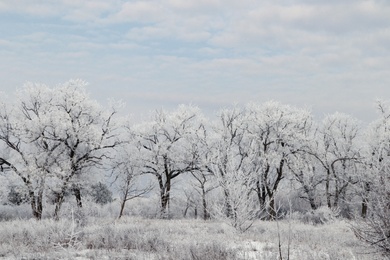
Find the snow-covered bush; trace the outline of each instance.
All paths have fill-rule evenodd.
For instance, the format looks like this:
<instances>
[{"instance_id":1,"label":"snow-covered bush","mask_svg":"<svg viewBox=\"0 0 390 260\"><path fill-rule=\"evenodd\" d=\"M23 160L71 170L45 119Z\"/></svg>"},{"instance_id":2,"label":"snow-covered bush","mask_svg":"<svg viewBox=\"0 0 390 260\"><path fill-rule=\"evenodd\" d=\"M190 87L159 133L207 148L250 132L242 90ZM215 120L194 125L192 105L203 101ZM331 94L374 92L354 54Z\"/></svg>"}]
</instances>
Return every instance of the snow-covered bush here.
<instances>
[{"instance_id":1,"label":"snow-covered bush","mask_svg":"<svg viewBox=\"0 0 390 260\"><path fill-rule=\"evenodd\" d=\"M32 217L31 210L28 204L22 204L17 206L13 205L0 205L0 222L3 221L7 221L17 219L28 219Z\"/></svg>"},{"instance_id":2,"label":"snow-covered bush","mask_svg":"<svg viewBox=\"0 0 390 260\"><path fill-rule=\"evenodd\" d=\"M340 213L338 209L331 209L326 206L323 206L313 211L306 212L306 213L302 215L301 219L304 223L317 225L320 224L325 224L335 220L338 217Z\"/></svg>"}]
</instances>

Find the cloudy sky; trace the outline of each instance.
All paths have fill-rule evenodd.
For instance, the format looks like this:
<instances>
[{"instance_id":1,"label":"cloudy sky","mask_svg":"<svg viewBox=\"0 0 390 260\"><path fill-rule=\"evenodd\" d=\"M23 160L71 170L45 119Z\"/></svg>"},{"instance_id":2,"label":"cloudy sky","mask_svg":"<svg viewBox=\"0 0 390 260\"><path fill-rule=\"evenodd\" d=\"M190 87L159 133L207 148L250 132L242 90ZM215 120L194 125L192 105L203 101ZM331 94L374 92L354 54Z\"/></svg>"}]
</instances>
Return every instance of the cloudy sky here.
<instances>
[{"instance_id":1,"label":"cloudy sky","mask_svg":"<svg viewBox=\"0 0 390 260\"><path fill-rule=\"evenodd\" d=\"M351 0L292 0L272 1L250 0L133 0L0 0L0 90L11 93L28 81L37 82L53 85L78 77L90 83L89 91L93 97L104 103L107 97L125 100L128 112L138 115L160 107L171 108L183 103L197 104L206 114L234 103L243 104L249 101L263 102L271 99L298 106L310 108L317 118L337 111L351 114L364 121L369 121L375 117L374 102L376 98L390 99L390 2L386 0L367 1Z\"/></svg>"}]
</instances>

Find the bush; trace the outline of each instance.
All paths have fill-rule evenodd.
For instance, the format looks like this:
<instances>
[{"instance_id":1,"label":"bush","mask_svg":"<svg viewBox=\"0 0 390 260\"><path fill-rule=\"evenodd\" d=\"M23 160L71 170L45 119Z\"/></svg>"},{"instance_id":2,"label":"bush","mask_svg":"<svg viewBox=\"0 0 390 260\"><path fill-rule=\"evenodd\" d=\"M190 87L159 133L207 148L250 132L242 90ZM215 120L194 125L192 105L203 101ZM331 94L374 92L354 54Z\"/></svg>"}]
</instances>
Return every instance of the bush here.
<instances>
[{"instance_id":1,"label":"bush","mask_svg":"<svg viewBox=\"0 0 390 260\"><path fill-rule=\"evenodd\" d=\"M98 184L94 185L92 185L91 190L91 195L94 200L95 203L102 205L104 205L113 201L112 194L112 192L108 189L107 185L100 182Z\"/></svg>"},{"instance_id":2,"label":"bush","mask_svg":"<svg viewBox=\"0 0 390 260\"><path fill-rule=\"evenodd\" d=\"M26 204L22 204L22 205L15 206L9 205L0 205L0 221L7 221L17 219L28 219L32 217L30 205Z\"/></svg>"},{"instance_id":3,"label":"bush","mask_svg":"<svg viewBox=\"0 0 390 260\"><path fill-rule=\"evenodd\" d=\"M310 211L302 215L300 219L303 223L311 224L315 225L324 224L335 220L339 215L339 210L337 209L331 209L326 206L323 206L313 211Z\"/></svg>"},{"instance_id":4,"label":"bush","mask_svg":"<svg viewBox=\"0 0 390 260\"><path fill-rule=\"evenodd\" d=\"M11 186L7 198L9 203L10 203L14 205L20 205L24 203L28 202L28 197L27 193L23 190L23 188L16 186Z\"/></svg>"},{"instance_id":5,"label":"bush","mask_svg":"<svg viewBox=\"0 0 390 260\"><path fill-rule=\"evenodd\" d=\"M382 194L375 194L369 204L369 209L371 213L367 218L361 218L357 220L356 224L352 226L352 228L358 238L363 241L376 248L382 255L388 259L390 259L390 192L390 188L389 191L380 196Z\"/></svg>"}]
</instances>

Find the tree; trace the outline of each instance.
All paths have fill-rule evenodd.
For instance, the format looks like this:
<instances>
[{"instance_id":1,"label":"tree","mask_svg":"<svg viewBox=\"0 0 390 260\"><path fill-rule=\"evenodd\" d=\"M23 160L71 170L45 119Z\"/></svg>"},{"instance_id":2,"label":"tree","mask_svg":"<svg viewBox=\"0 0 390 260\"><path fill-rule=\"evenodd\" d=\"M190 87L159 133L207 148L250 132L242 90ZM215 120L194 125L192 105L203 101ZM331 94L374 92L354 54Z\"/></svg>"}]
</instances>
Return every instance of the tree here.
<instances>
[{"instance_id":1,"label":"tree","mask_svg":"<svg viewBox=\"0 0 390 260\"><path fill-rule=\"evenodd\" d=\"M55 94L51 101L50 125L44 128L44 139L53 142L58 146L59 154L56 158L57 166L55 173L55 177L56 187L53 187L57 194L56 204L54 218L58 219L61 206L66 192L71 189L76 198L77 204L80 208L82 206L81 197L81 177L102 166L105 159L109 159L111 150L119 145L121 141L118 137L121 126L120 121L116 120L115 116L117 112L116 108L113 106L109 109L101 107L96 101L90 99L85 89L86 82L75 80L61 85L54 89Z\"/></svg>"},{"instance_id":2,"label":"tree","mask_svg":"<svg viewBox=\"0 0 390 260\"><path fill-rule=\"evenodd\" d=\"M208 146L210 151L207 168L212 174L217 181L222 191L224 199L224 205L222 209L225 215L235 228L243 230L249 227L248 222L250 223L257 215L258 211L256 211L253 203L252 196L253 172L257 172L252 161L254 157L250 148L252 140L248 138L247 125L244 112L242 109L235 107L232 109L224 109L219 112L218 119L215 123L213 129L213 133L210 137Z\"/></svg>"},{"instance_id":3,"label":"tree","mask_svg":"<svg viewBox=\"0 0 390 260\"><path fill-rule=\"evenodd\" d=\"M41 219L43 208L43 198L47 177L51 174L56 162L55 158L59 155L57 151L58 146L52 142L46 141L44 135L46 124L51 110L50 105L53 92L48 87L41 85L26 84L23 89L17 93L17 97L13 102L5 103L4 101L0 103L0 141L9 150L8 159L1 158L2 169L5 166L16 174L23 182L27 190L33 215L37 219Z\"/></svg>"},{"instance_id":4,"label":"tree","mask_svg":"<svg viewBox=\"0 0 390 260\"><path fill-rule=\"evenodd\" d=\"M218 186L209 167L210 165L210 159L213 158L213 152L209 144L210 126L208 123L201 126L201 128L192 135L190 140L193 154L193 158L194 157L198 158L199 164L197 168L193 171L191 171L192 179L191 187L194 189L198 196L191 193L185 193L189 201L193 204L201 205L202 213L202 217L204 221L210 218L210 213L208 208L207 197L208 193L217 188ZM195 198L200 199L200 202L195 202Z\"/></svg>"},{"instance_id":5,"label":"tree","mask_svg":"<svg viewBox=\"0 0 390 260\"><path fill-rule=\"evenodd\" d=\"M141 166L142 161L139 156L140 156L140 152L137 148L134 137L134 133L128 128L129 131L126 131L126 137L123 137L124 142L119 146L115 150L115 155L111 162L112 170L112 174L115 179L114 182L119 193L120 201L120 212L118 218L122 218L125 208L126 202L135 198L140 197L147 194L153 189L153 185L150 183L141 186L138 181L141 177Z\"/></svg>"},{"instance_id":6,"label":"tree","mask_svg":"<svg viewBox=\"0 0 390 260\"><path fill-rule=\"evenodd\" d=\"M318 190L320 186L325 182L325 178L321 170L321 167L313 157L304 151L300 151L299 153L294 154L294 159L290 160L287 165L292 175L293 180L299 183L301 193L300 197L308 201L312 210L316 210L319 205L318 201L321 195L320 195Z\"/></svg>"},{"instance_id":7,"label":"tree","mask_svg":"<svg viewBox=\"0 0 390 260\"><path fill-rule=\"evenodd\" d=\"M272 101L261 105L255 104L249 104L246 109L248 116L248 131L251 137L254 141L251 145L253 152L256 156L253 161L254 165L258 165L256 171L257 177L255 180L255 188L259 201L260 207L264 208L268 200L269 207L268 210L269 216L273 219L276 217L275 196L280 183L286 176L287 162L294 159L294 155L300 151L304 150L308 143L308 138L307 131L309 131L312 123L311 115L309 111L292 107Z\"/></svg>"},{"instance_id":8,"label":"tree","mask_svg":"<svg viewBox=\"0 0 390 260\"><path fill-rule=\"evenodd\" d=\"M119 143L116 137L117 126L114 121L115 109L108 110L102 107L96 102L90 99L84 88L86 84L80 80L74 80L53 88L44 85L28 84L18 93L18 99L11 105L2 104L0 115L0 140L12 151L7 164L23 181L28 191L33 214L37 219L41 218L43 207L43 196L47 185L50 184L50 189L57 193L57 199L54 217L57 218L64 198L65 192L72 188L78 204L81 208L80 176L101 165L104 158L108 157L109 151Z\"/></svg>"},{"instance_id":9,"label":"tree","mask_svg":"<svg viewBox=\"0 0 390 260\"><path fill-rule=\"evenodd\" d=\"M250 186L252 180L252 176L242 168L237 166L236 162L233 160L229 160L222 173L219 169L215 169L215 175L220 185L224 199L224 206L219 211L225 214L217 214L217 216L227 220L228 223L241 232L244 232L250 228L255 220L258 218L260 211L256 204L256 199ZM215 204L215 208L219 208L217 204Z\"/></svg>"},{"instance_id":10,"label":"tree","mask_svg":"<svg viewBox=\"0 0 390 260\"><path fill-rule=\"evenodd\" d=\"M195 107L181 105L176 111L169 113L163 110L156 111L153 120L150 122L138 125L135 130L138 145L141 155L141 173L150 174L155 177L158 183L161 203L161 208L160 212L162 217L166 217L168 210L172 185L172 180L185 173L189 173L197 169L200 159L197 151L193 151L192 141L193 135L198 131L202 131L202 116L199 109Z\"/></svg>"},{"instance_id":11,"label":"tree","mask_svg":"<svg viewBox=\"0 0 390 260\"><path fill-rule=\"evenodd\" d=\"M366 150L367 154L366 161L364 184L369 187L366 191L363 202L369 210L369 214L366 218L367 211L353 228L357 237L375 247L385 256L390 258L390 127L390 108L387 102L378 101L378 110L380 113L380 118L372 123L369 127L366 137Z\"/></svg>"},{"instance_id":12,"label":"tree","mask_svg":"<svg viewBox=\"0 0 390 260\"><path fill-rule=\"evenodd\" d=\"M324 170L326 178L325 181L325 190L327 206L330 208L334 207L338 207L340 203L340 199L345 199L347 192L347 188L358 181L356 177L357 171L356 164L360 161L361 157L358 145L359 127L359 122L355 119L348 115L339 113L335 113L326 117L319 128L316 132L316 142L309 153L316 158Z\"/></svg>"},{"instance_id":13,"label":"tree","mask_svg":"<svg viewBox=\"0 0 390 260\"><path fill-rule=\"evenodd\" d=\"M210 218L210 215L207 203L207 194L211 192L213 190L218 187L213 181L213 175L211 172L204 170L201 170L197 171L191 172L192 175L194 180L193 186L196 192L197 192L201 199L202 216L203 220L206 220Z\"/></svg>"}]
</instances>

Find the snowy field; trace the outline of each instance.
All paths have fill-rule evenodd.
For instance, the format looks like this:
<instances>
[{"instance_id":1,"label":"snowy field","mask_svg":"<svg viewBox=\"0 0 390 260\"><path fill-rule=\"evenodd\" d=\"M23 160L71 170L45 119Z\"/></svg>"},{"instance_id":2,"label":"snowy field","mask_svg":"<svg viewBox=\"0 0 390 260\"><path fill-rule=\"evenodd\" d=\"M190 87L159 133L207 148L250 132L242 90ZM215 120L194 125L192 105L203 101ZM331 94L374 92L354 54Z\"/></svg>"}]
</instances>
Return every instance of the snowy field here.
<instances>
[{"instance_id":1,"label":"snowy field","mask_svg":"<svg viewBox=\"0 0 390 260\"><path fill-rule=\"evenodd\" d=\"M135 217L125 217L119 220L114 220L110 218L97 218L87 217L82 222L67 219L56 221L49 219L38 221L32 219L28 220L13 220L0 222L0 259L146 259L208 259L212 260L225 259L289 259L310 260L327 259L331 260L342 259L353 259L366 260L381 259L379 255L367 254L370 250L362 245L355 237L350 228L350 223L338 220L322 225L315 225L305 224L292 220L284 220L277 222L257 221L246 233L239 233L230 226L220 221L146 219Z\"/></svg>"}]
</instances>

